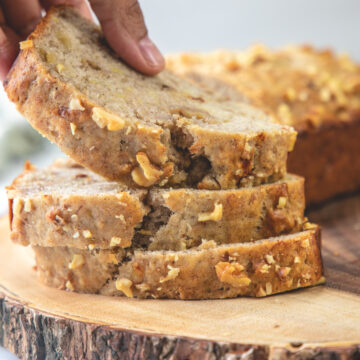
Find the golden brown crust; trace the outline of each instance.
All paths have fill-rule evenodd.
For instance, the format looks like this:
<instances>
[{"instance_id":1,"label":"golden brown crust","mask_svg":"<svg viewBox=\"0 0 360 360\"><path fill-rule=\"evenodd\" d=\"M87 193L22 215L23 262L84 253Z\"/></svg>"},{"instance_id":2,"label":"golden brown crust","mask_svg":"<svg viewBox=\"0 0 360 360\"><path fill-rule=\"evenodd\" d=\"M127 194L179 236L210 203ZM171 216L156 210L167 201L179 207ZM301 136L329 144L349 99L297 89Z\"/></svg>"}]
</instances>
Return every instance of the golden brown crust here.
<instances>
[{"instance_id":1,"label":"golden brown crust","mask_svg":"<svg viewBox=\"0 0 360 360\"><path fill-rule=\"evenodd\" d=\"M88 292L119 296L125 294L130 297L151 298L200 299L226 298L240 296L256 296L260 297L316 284L322 280L322 264L320 252L320 237L319 228L283 237L259 241L251 244L237 244L175 252L136 252L117 266L114 271L112 267L100 280L92 277L93 269L97 271L108 254L109 250L102 250L98 253L61 247L53 248L34 247L37 261L37 267L41 281L50 286L81 292ZM84 264L69 271L69 265L73 260L75 254L83 256Z\"/></svg>"},{"instance_id":2,"label":"golden brown crust","mask_svg":"<svg viewBox=\"0 0 360 360\"><path fill-rule=\"evenodd\" d=\"M295 132L289 127L273 124L267 115L245 104L226 104L217 100L201 88L181 80L168 72L164 72L155 78L141 78L134 72L129 71L125 65L117 61L116 64L130 73L138 88L147 82L157 86L168 81L180 86L180 91L170 90L176 95L171 95L155 92L156 99L160 102L159 117L169 117L168 126L163 127L134 118L128 119L110 112L72 85L56 71L56 64L48 63L42 59L41 48L36 48L49 27L54 26L56 16L61 17L63 12L77 18L73 21L85 22L68 10L60 8L49 12L43 21L29 38L33 41L33 46L21 51L5 82L5 86L8 96L36 129L58 145L62 150L79 163L110 179L121 180L133 186L142 186L146 187L156 184L176 183L183 174L187 175L194 166L193 160L201 158L207 167L205 173L184 181L195 187L206 188L231 188L263 183L281 178L285 174L287 153L292 147L295 140ZM213 121L221 121L223 128L229 115L245 119L250 123L263 118L272 130L238 131L230 127L214 131ZM149 161L148 167L158 170L149 179L144 178L144 169L138 161L138 153L145 153ZM166 98L172 100L165 114L161 102ZM183 89L189 89L205 98L188 96ZM138 113L136 106L131 113ZM182 138L186 138L186 143L181 144ZM86 23L95 32L95 27ZM134 104L139 107L141 102ZM138 95L133 100L137 102ZM153 110L148 112L153 115Z\"/></svg>"},{"instance_id":3,"label":"golden brown crust","mask_svg":"<svg viewBox=\"0 0 360 360\"><path fill-rule=\"evenodd\" d=\"M287 175L283 180L270 184L253 187L230 190L160 189L142 190L132 190L121 184L107 181L72 161L58 161L45 170L29 169L17 177L7 189L11 226L11 237L13 241L23 245L58 246L67 246L79 248L108 248L113 246L128 247L146 247L152 250L181 250L200 245L203 239L210 239L218 243L248 242L268 237L301 231L304 215L304 179L293 175Z\"/></svg>"}]
</instances>

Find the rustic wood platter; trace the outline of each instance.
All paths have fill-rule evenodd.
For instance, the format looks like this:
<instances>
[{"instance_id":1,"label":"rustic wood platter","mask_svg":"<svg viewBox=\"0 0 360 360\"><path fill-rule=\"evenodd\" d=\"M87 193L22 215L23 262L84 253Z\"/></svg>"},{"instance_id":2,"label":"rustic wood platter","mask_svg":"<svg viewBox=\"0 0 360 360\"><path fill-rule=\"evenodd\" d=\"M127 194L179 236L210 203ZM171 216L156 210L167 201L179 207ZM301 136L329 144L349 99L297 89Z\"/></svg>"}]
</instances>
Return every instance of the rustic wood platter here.
<instances>
[{"instance_id":1,"label":"rustic wood platter","mask_svg":"<svg viewBox=\"0 0 360 360\"><path fill-rule=\"evenodd\" d=\"M321 224L323 228L323 254L327 281L324 285L260 299L241 298L228 300L196 301L142 300L70 293L46 287L38 283L33 268L34 262L30 249L14 245L10 242L7 218L0 221L0 344L23 359L226 359L360 359L360 195L336 200L308 213L310 219Z\"/></svg>"}]
</instances>

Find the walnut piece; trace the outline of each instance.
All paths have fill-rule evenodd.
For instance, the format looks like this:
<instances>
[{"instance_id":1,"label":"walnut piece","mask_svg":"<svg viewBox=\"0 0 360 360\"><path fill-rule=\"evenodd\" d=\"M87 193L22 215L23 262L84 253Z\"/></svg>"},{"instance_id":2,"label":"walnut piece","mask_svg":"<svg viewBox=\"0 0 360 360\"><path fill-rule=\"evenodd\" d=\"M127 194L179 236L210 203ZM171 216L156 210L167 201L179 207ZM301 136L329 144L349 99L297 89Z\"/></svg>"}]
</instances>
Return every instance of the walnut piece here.
<instances>
[{"instance_id":1,"label":"walnut piece","mask_svg":"<svg viewBox=\"0 0 360 360\"><path fill-rule=\"evenodd\" d=\"M117 131L123 129L125 125L125 121L116 115L110 113L101 108L97 107L94 107L92 111L92 118L97 125L102 129L106 127L110 131Z\"/></svg>"},{"instance_id":2,"label":"walnut piece","mask_svg":"<svg viewBox=\"0 0 360 360\"><path fill-rule=\"evenodd\" d=\"M61 73L65 68L65 66L64 65L59 63L59 64L56 65L56 66L58 73Z\"/></svg>"},{"instance_id":3,"label":"walnut piece","mask_svg":"<svg viewBox=\"0 0 360 360\"><path fill-rule=\"evenodd\" d=\"M116 280L116 284L115 285L117 290L121 291L128 297L133 297L133 293L131 288L133 284L134 283L130 280L125 278L121 278Z\"/></svg>"},{"instance_id":4,"label":"walnut piece","mask_svg":"<svg viewBox=\"0 0 360 360\"><path fill-rule=\"evenodd\" d=\"M167 277L162 277L159 282L162 283L163 283L176 278L179 274L181 269L173 267L170 265L169 265L167 266L169 270L166 276Z\"/></svg>"},{"instance_id":5,"label":"walnut piece","mask_svg":"<svg viewBox=\"0 0 360 360\"><path fill-rule=\"evenodd\" d=\"M265 286L266 295L268 295L272 294L272 284L269 282L267 282Z\"/></svg>"},{"instance_id":6,"label":"walnut piece","mask_svg":"<svg viewBox=\"0 0 360 360\"><path fill-rule=\"evenodd\" d=\"M82 233L85 238L87 238L87 239L92 237L92 233L88 230L83 230Z\"/></svg>"},{"instance_id":7,"label":"walnut piece","mask_svg":"<svg viewBox=\"0 0 360 360\"><path fill-rule=\"evenodd\" d=\"M74 291L75 288L74 287L72 283L70 282L72 281L67 280L65 285L66 289L71 290L69 291Z\"/></svg>"},{"instance_id":8,"label":"walnut piece","mask_svg":"<svg viewBox=\"0 0 360 360\"><path fill-rule=\"evenodd\" d=\"M72 97L69 103L69 110L72 111L77 110L82 111L86 110L85 109L81 104L78 98Z\"/></svg>"},{"instance_id":9,"label":"walnut piece","mask_svg":"<svg viewBox=\"0 0 360 360\"><path fill-rule=\"evenodd\" d=\"M117 265L118 263L118 261L115 254L108 254L107 257L107 262L110 263Z\"/></svg>"},{"instance_id":10,"label":"walnut piece","mask_svg":"<svg viewBox=\"0 0 360 360\"><path fill-rule=\"evenodd\" d=\"M279 209L283 209L285 207L287 202L287 198L283 196L280 196L278 202L277 208Z\"/></svg>"},{"instance_id":11,"label":"walnut piece","mask_svg":"<svg viewBox=\"0 0 360 360\"><path fill-rule=\"evenodd\" d=\"M72 261L68 266L71 270L79 268L84 265L85 261L83 255L79 254L75 254L73 257Z\"/></svg>"},{"instance_id":12,"label":"walnut piece","mask_svg":"<svg viewBox=\"0 0 360 360\"><path fill-rule=\"evenodd\" d=\"M77 127L76 124L75 124L71 122L70 125L70 129L73 136L76 134Z\"/></svg>"},{"instance_id":13,"label":"walnut piece","mask_svg":"<svg viewBox=\"0 0 360 360\"><path fill-rule=\"evenodd\" d=\"M110 247L114 247L119 246L123 248L129 247L131 244L131 240L127 239L123 239L119 237L112 237L110 243Z\"/></svg>"},{"instance_id":14,"label":"walnut piece","mask_svg":"<svg viewBox=\"0 0 360 360\"><path fill-rule=\"evenodd\" d=\"M134 169L131 174L134 182L141 186L147 187L152 185L160 179L164 172L153 165L150 161L147 155L143 151L136 154L136 159L139 164L139 166Z\"/></svg>"},{"instance_id":15,"label":"walnut piece","mask_svg":"<svg viewBox=\"0 0 360 360\"><path fill-rule=\"evenodd\" d=\"M244 274L244 266L238 263L220 262L215 266L216 273L219 280L223 282L227 283L235 287L240 287L247 286L251 283L251 279Z\"/></svg>"},{"instance_id":16,"label":"walnut piece","mask_svg":"<svg viewBox=\"0 0 360 360\"><path fill-rule=\"evenodd\" d=\"M213 211L211 212L200 213L198 216L198 220L199 222L212 221L218 221L222 219L223 213L223 207L221 203L215 203L215 206Z\"/></svg>"},{"instance_id":17,"label":"walnut piece","mask_svg":"<svg viewBox=\"0 0 360 360\"><path fill-rule=\"evenodd\" d=\"M32 40L24 40L26 41L21 41L19 45L20 45L20 49L23 50L28 49L33 47L33 45L34 45Z\"/></svg>"},{"instance_id":18,"label":"walnut piece","mask_svg":"<svg viewBox=\"0 0 360 360\"><path fill-rule=\"evenodd\" d=\"M31 212L32 208L32 203L31 199L26 199L24 203L24 211L27 212Z\"/></svg>"},{"instance_id":19,"label":"walnut piece","mask_svg":"<svg viewBox=\"0 0 360 360\"><path fill-rule=\"evenodd\" d=\"M268 264L272 264L276 262L275 261L272 255L269 254L265 256L266 261Z\"/></svg>"}]
</instances>

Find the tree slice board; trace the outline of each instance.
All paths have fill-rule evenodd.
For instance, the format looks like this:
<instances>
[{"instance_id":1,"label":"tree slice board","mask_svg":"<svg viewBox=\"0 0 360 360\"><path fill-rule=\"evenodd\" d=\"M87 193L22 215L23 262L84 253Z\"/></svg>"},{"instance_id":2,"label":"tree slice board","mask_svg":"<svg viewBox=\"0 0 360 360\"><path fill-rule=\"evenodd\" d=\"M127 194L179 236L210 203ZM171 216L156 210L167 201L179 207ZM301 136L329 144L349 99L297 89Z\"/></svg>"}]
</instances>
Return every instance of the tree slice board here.
<instances>
[{"instance_id":1,"label":"tree slice board","mask_svg":"<svg viewBox=\"0 0 360 360\"><path fill-rule=\"evenodd\" d=\"M226 359L360 359L360 195L341 199L309 212L309 218L323 226L323 252L327 281L324 285L260 299L244 298L204 301L142 300L71 293L46 287L37 282L31 250L10 243L7 219L0 220L0 344L23 359Z\"/></svg>"}]
</instances>

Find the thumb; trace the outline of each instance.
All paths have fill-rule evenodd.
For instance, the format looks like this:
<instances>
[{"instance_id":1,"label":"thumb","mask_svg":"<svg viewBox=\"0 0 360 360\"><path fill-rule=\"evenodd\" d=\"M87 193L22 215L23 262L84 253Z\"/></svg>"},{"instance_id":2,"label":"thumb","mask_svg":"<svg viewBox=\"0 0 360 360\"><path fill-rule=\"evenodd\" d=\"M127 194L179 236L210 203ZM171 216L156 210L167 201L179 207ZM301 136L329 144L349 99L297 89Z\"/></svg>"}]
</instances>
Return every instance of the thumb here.
<instances>
[{"instance_id":1,"label":"thumb","mask_svg":"<svg viewBox=\"0 0 360 360\"><path fill-rule=\"evenodd\" d=\"M148 36L142 12L138 1L134 0L90 0L90 3L101 24L105 36L109 44L120 57L131 66L142 73L150 75L154 75L161 71L164 67L164 59L158 49Z\"/></svg>"}]
</instances>

